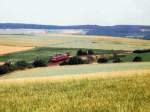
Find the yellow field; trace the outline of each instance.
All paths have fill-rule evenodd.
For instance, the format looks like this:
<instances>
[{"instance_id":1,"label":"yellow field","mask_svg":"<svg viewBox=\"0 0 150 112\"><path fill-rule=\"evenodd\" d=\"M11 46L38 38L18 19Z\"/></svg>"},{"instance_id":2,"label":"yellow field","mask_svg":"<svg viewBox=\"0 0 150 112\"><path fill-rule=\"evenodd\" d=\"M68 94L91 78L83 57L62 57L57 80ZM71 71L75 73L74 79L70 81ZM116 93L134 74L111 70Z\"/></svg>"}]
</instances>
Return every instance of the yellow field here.
<instances>
[{"instance_id":1,"label":"yellow field","mask_svg":"<svg viewBox=\"0 0 150 112\"><path fill-rule=\"evenodd\" d=\"M99 41L105 41L116 42L120 43L118 42L125 42L132 45L137 45L150 44L150 40L134 39L132 38L128 39L130 38L115 37L102 36L98 36L94 39L92 40L96 42Z\"/></svg>"},{"instance_id":2,"label":"yellow field","mask_svg":"<svg viewBox=\"0 0 150 112\"><path fill-rule=\"evenodd\" d=\"M80 74L72 75L74 74L60 76L56 76L42 77L25 78L9 79L0 79L0 84L6 83L4 84L15 83L27 83L31 82L29 83L36 82L44 82L46 83L47 81L56 82L70 81L73 80L82 80L84 79L93 80L101 78L104 79L114 78L121 77L128 77L139 76L143 76L149 74L150 76L149 72L150 74L150 70L148 69L143 69L139 70L135 70L137 71L133 70L121 71L103 72L93 73L84 74Z\"/></svg>"},{"instance_id":3,"label":"yellow field","mask_svg":"<svg viewBox=\"0 0 150 112\"><path fill-rule=\"evenodd\" d=\"M0 112L58 112L149 112L150 110L150 85L150 70L139 70L135 71L127 71L104 73L95 73L87 75L88 74L81 74L77 76L71 75L73 76L50 77L40 78L18 79L0 80Z\"/></svg>"},{"instance_id":4,"label":"yellow field","mask_svg":"<svg viewBox=\"0 0 150 112\"><path fill-rule=\"evenodd\" d=\"M127 38L116 37L104 36L94 36L80 35L62 34L40 34L36 35L0 35L0 45L21 46L41 47L51 47L70 48L87 48L94 49L117 50L128 50L145 49L149 49L150 47L150 40L135 39Z\"/></svg>"},{"instance_id":5,"label":"yellow field","mask_svg":"<svg viewBox=\"0 0 150 112\"><path fill-rule=\"evenodd\" d=\"M32 47L24 47L10 46L4 46L0 45L0 55L2 55L15 52L24 51L29 50L34 48Z\"/></svg>"}]
</instances>

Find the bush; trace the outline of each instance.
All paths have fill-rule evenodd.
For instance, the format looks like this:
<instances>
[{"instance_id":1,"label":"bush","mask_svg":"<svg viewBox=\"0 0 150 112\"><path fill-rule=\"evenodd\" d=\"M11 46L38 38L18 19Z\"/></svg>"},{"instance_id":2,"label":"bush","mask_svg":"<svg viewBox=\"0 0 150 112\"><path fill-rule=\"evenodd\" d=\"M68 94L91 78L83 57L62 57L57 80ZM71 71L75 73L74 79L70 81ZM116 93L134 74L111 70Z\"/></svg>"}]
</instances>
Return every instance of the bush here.
<instances>
[{"instance_id":1,"label":"bush","mask_svg":"<svg viewBox=\"0 0 150 112\"><path fill-rule=\"evenodd\" d=\"M88 55L94 55L95 54L93 50L89 50L87 51Z\"/></svg>"},{"instance_id":2,"label":"bush","mask_svg":"<svg viewBox=\"0 0 150 112\"><path fill-rule=\"evenodd\" d=\"M135 58L134 56L133 62L141 62L142 60L142 58L138 56L136 56Z\"/></svg>"},{"instance_id":3,"label":"bush","mask_svg":"<svg viewBox=\"0 0 150 112\"><path fill-rule=\"evenodd\" d=\"M107 63L108 61L108 59L104 58L99 58L97 62L100 63Z\"/></svg>"},{"instance_id":4,"label":"bush","mask_svg":"<svg viewBox=\"0 0 150 112\"><path fill-rule=\"evenodd\" d=\"M132 52L134 53L138 53L136 54L141 53L149 53L150 51L150 49L147 49L143 50L136 50Z\"/></svg>"},{"instance_id":5,"label":"bush","mask_svg":"<svg viewBox=\"0 0 150 112\"><path fill-rule=\"evenodd\" d=\"M115 53L114 52L112 60L114 64L115 63L119 63L122 62L118 55Z\"/></svg>"},{"instance_id":6,"label":"bush","mask_svg":"<svg viewBox=\"0 0 150 112\"><path fill-rule=\"evenodd\" d=\"M4 65L3 65L1 66L0 67L0 75L5 74L9 72L10 72L9 69L9 67Z\"/></svg>"},{"instance_id":7,"label":"bush","mask_svg":"<svg viewBox=\"0 0 150 112\"><path fill-rule=\"evenodd\" d=\"M68 62L69 65L75 65L80 64L84 64L84 62L80 57L76 56L71 58L70 58Z\"/></svg>"},{"instance_id":8,"label":"bush","mask_svg":"<svg viewBox=\"0 0 150 112\"><path fill-rule=\"evenodd\" d=\"M113 61L113 63L119 63L123 61L118 57L119 58L114 58Z\"/></svg>"},{"instance_id":9,"label":"bush","mask_svg":"<svg viewBox=\"0 0 150 112\"><path fill-rule=\"evenodd\" d=\"M67 65L68 65L68 62L64 61L59 64L60 66Z\"/></svg>"},{"instance_id":10,"label":"bush","mask_svg":"<svg viewBox=\"0 0 150 112\"><path fill-rule=\"evenodd\" d=\"M48 62L42 59L37 59L35 60L34 60L33 64L32 62L33 67L46 67L48 63Z\"/></svg>"},{"instance_id":11,"label":"bush","mask_svg":"<svg viewBox=\"0 0 150 112\"><path fill-rule=\"evenodd\" d=\"M10 72L11 71L12 71L16 70L16 66L13 64L11 63L13 62L7 62L3 65L6 66L7 66Z\"/></svg>"},{"instance_id":12,"label":"bush","mask_svg":"<svg viewBox=\"0 0 150 112\"><path fill-rule=\"evenodd\" d=\"M79 49L77 52L77 56L80 56L87 55L87 52L86 51L82 51L82 49Z\"/></svg>"},{"instance_id":13,"label":"bush","mask_svg":"<svg viewBox=\"0 0 150 112\"><path fill-rule=\"evenodd\" d=\"M23 61L19 61L15 63L16 69L24 69L32 67L31 66L31 64L27 63L28 62L21 60Z\"/></svg>"}]
</instances>

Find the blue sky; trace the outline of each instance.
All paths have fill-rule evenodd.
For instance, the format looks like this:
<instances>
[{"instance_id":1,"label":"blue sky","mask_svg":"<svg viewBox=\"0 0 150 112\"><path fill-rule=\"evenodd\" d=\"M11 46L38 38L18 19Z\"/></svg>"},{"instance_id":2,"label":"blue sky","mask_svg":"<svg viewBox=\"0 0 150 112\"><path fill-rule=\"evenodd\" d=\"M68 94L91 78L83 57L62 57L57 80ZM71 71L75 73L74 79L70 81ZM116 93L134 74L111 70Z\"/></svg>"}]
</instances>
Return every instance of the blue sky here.
<instances>
[{"instance_id":1,"label":"blue sky","mask_svg":"<svg viewBox=\"0 0 150 112\"><path fill-rule=\"evenodd\" d=\"M149 25L150 25L150 0L0 0L0 23L12 22L15 23L32 23L41 24L62 25L70 25L89 24L106 25L127 24Z\"/></svg>"}]
</instances>

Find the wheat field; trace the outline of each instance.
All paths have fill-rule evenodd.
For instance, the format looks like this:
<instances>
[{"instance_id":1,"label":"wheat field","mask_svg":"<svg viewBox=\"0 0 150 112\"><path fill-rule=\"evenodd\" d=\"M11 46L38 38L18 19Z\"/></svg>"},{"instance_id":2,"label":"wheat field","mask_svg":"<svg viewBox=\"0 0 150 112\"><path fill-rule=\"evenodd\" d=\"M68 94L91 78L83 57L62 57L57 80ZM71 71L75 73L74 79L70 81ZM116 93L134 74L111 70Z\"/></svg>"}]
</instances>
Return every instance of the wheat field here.
<instances>
[{"instance_id":1,"label":"wheat field","mask_svg":"<svg viewBox=\"0 0 150 112\"><path fill-rule=\"evenodd\" d=\"M150 106L149 108L150 102L150 70L140 70L138 71L133 71L106 73L101 73L89 74L88 76L83 74L78 76L62 77L56 77L28 79L4 80L0 80L0 111L3 112L149 112L150 110Z\"/></svg>"},{"instance_id":2,"label":"wheat field","mask_svg":"<svg viewBox=\"0 0 150 112\"><path fill-rule=\"evenodd\" d=\"M11 46L16 46L38 47L48 47L67 48L79 48L96 49L115 50L128 50L145 49L149 49L150 47L150 41L148 40L136 39L124 38L118 37L100 36L92 36L80 35L62 34L39 34L35 35L0 35L0 45Z\"/></svg>"},{"instance_id":3,"label":"wheat field","mask_svg":"<svg viewBox=\"0 0 150 112\"><path fill-rule=\"evenodd\" d=\"M17 52L29 50L33 49L35 47L24 47L10 46L6 46L0 45L0 55L4 55L5 54Z\"/></svg>"}]
</instances>

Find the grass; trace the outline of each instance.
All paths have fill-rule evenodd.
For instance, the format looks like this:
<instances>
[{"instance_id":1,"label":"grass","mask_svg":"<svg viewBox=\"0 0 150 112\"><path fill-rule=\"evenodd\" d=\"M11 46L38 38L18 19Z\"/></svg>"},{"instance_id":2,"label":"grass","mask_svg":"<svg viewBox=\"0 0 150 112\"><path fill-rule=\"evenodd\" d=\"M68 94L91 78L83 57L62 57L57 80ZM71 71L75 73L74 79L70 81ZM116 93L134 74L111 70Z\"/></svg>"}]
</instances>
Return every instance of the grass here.
<instances>
[{"instance_id":1,"label":"grass","mask_svg":"<svg viewBox=\"0 0 150 112\"><path fill-rule=\"evenodd\" d=\"M50 79L39 79L41 80L36 79L35 81L29 79L21 81L16 80L10 81L0 81L0 111L3 112L60 112L149 112L150 110L150 106L149 108L150 102L150 72L145 72L139 71L138 74L129 72L123 77L108 77L100 78L96 73L94 78L89 77L85 78L64 80L61 77L58 81L53 81ZM124 75L121 71L119 75ZM111 76L111 73L107 74ZM130 73L130 78L129 76ZM81 77L83 76L78 76Z\"/></svg>"},{"instance_id":2,"label":"grass","mask_svg":"<svg viewBox=\"0 0 150 112\"><path fill-rule=\"evenodd\" d=\"M32 69L28 70L28 69L24 71L18 71L8 74L7 74L0 78L4 79L8 79L25 78L34 78L41 77L58 76L62 76L66 75L70 76L72 74L76 75L81 74L97 73L98 72L102 73L104 72L108 72L110 73L114 71L116 72L127 71L135 71L143 69L150 69L150 64L149 62L146 62L142 63L127 63L111 64L100 64L86 65L70 66L65 66L59 67L61 66L52 67L48 67Z\"/></svg>"},{"instance_id":3,"label":"grass","mask_svg":"<svg viewBox=\"0 0 150 112\"><path fill-rule=\"evenodd\" d=\"M124 57L121 57L121 60L125 62L133 62L131 61L135 58L134 57L138 56L142 58L142 62L143 61L147 62L150 61L150 53L143 53L141 54L130 54Z\"/></svg>"},{"instance_id":4,"label":"grass","mask_svg":"<svg viewBox=\"0 0 150 112\"><path fill-rule=\"evenodd\" d=\"M14 53L7 54L2 56L0 56L0 61L5 61L13 59L14 60L20 60L33 61L35 58L40 57L38 58L43 58L47 60L51 57L49 56L52 56L56 54L62 54L68 52L72 54L73 55L75 55L78 49L79 48L55 48L45 47L41 47L39 48L35 48L31 50L25 51ZM97 53L112 53L112 50L104 50L94 49L94 52Z\"/></svg>"}]
</instances>

